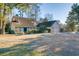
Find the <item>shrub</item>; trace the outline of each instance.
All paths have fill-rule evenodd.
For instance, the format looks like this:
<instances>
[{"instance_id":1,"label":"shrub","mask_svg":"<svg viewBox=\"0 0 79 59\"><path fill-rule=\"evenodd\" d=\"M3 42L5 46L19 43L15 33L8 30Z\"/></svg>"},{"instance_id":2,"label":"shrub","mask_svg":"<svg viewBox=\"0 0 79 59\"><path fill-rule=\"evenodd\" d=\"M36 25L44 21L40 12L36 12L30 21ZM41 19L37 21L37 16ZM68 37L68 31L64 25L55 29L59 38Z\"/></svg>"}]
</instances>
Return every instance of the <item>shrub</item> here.
<instances>
[{"instance_id":1,"label":"shrub","mask_svg":"<svg viewBox=\"0 0 79 59\"><path fill-rule=\"evenodd\" d=\"M16 33L12 30L11 29L11 24L9 23L7 23L5 28L5 32L8 34L14 34Z\"/></svg>"},{"instance_id":2,"label":"shrub","mask_svg":"<svg viewBox=\"0 0 79 59\"><path fill-rule=\"evenodd\" d=\"M38 33L37 30L32 30L25 33L29 34L33 34Z\"/></svg>"},{"instance_id":3,"label":"shrub","mask_svg":"<svg viewBox=\"0 0 79 59\"><path fill-rule=\"evenodd\" d=\"M8 34L14 34L16 33L12 30L9 30Z\"/></svg>"}]
</instances>

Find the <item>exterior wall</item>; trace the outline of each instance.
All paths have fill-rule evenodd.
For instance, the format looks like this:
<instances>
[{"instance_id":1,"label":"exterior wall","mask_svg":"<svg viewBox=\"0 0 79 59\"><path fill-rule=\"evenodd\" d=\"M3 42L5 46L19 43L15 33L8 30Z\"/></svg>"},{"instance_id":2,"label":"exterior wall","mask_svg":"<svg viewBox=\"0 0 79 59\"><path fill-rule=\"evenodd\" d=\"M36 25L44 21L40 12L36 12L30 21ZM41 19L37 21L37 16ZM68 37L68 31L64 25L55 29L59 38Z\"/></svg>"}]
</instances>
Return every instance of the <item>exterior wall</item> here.
<instances>
[{"instance_id":1,"label":"exterior wall","mask_svg":"<svg viewBox=\"0 0 79 59\"><path fill-rule=\"evenodd\" d=\"M27 27L27 31L31 31L32 29L32 27Z\"/></svg>"},{"instance_id":2,"label":"exterior wall","mask_svg":"<svg viewBox=\"0 0 79 59\"><path fill-rule=\"evenodd\" d=\"M18 28L14 28L15 33L23 33L24 35L24 27L20 27L22 28L19 27ZM26 26L27 30L26 32L36 29L33 27L27 27Z\"/></svg>"},{"instance_id":3,"label":"exterior wall","mask_svg":"<svg viewBox=\"0 0 79 59\"><path fill-rule=\"evenodd\" d=\"M19 24L15 22L12 22L11 27L11 29L15 31L15 33L24 33L24 27L17 27L16 29L16 24ZM35 28L37 27L35 26L31 27L26 27L28 32L29 31L36 29Z\"/></svg>"},{"instance_id":4,"label":"exterior wall","mask_svg":"<svg viewBox=\"0 0 79 59\"><path fill-rule=\"evenodd\" d=\"M60 32L60 27L59 23L55 22L52 26L51 29L51 33L52 33L56 34Z\"/></svg>"},{"instance_id":5,"label":"exterior wall","mask_svg":"<svg viewBox=\"0 0 79 59\"><path fill-rule=\"evenodd\" d=\"M23 28L17 27L19 28L15 28L16 35L17 34L24 34L24 32Z\"/></svg>"},{"instance_id":6,"label":"exterior wall","mask_svg":"<svg viewBox=\"0 0 79 59\"><path fill-rule=\"evenodd\" d=\"M15 32L15 27L13 21L11 24L11 30L14 30Z\"/></svg>"},{"instance_id":7,"label":"exterior wall","mask_svg":"<svg viewBox=\"0 0 79 59\"><path fill-rule=\"evenodd\" d=\"M20 32L19 28L15 28L15 32L18 33Z\"/></svg>"},{"instance_id":8,"label":"exterior wall","mask_svg":"<svg viewBox=\"0 0 79 59\"><path fill-rule=\"evenodd\" d=\"M35 30L37 28L35 27L27 27L27 31Z\"/></svg>"},{"instance_id":9,"label":"exterior wall","mask_svg":"<svg viewBox=\"0 0 79 59\"><path fill-rule=\"evenodd\" d=\"M16 24L16 22L12 22L11 27L12 31L13 29L15 33L19 33L20 32L20 28L16 27L17 22Z\"/></svg>"},{"instance_id":10,"label":"exterior wall","mask_svg":"<svg viewBox=\"0 0 79 59\"><path fill-rule=\"evenodd\" d=\"M24 32L24 28L19 28L19 32Z\"/></svg>"}]
</instances>

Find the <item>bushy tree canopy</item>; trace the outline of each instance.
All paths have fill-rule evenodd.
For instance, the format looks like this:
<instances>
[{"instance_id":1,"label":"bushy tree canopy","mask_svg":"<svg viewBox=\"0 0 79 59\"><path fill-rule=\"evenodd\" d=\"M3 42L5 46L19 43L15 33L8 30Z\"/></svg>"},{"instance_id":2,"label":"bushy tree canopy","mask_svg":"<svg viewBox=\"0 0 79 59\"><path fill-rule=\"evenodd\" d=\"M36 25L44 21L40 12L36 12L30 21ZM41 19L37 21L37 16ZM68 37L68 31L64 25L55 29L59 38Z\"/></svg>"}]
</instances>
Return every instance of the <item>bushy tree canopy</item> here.
<instances>
[{"instance_id":1,"label":"bushy tree canopy","mask_svg":"<svg viewBox=\"0 0 79 59\"><path fill-rule=\"evenodd\" d=\"M75 31L76 27L76 25L79 25L79 5L77 4L73 4L71 8L71 10L68 15L66 22L66 30L69 31Z\"/></svg>"}]
</instances>

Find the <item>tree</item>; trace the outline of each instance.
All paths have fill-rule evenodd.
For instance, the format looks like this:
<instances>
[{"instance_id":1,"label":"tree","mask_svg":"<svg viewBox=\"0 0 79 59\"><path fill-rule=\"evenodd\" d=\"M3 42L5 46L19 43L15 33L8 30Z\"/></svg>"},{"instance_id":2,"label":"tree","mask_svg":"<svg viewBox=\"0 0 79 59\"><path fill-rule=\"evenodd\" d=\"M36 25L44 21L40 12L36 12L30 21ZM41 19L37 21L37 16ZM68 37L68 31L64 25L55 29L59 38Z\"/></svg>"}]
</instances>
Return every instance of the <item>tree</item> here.
<instances>
[{"instance_id":1,"label":"tree","mask_svg":"<svg viewBox=\"0 0 79 59\"><path fill-rule=\"evenodd\" d=\"M66 27L66 31L70 31L71 32L75 31L75 22L72 21L72 22L67 23Z\"/></svg>"},{"instance_id":2,"label":"tree","mask_svg":"<svg viewBox=\"0 0 79 59\"><path fill-rule=\"evenodd\" d=\"M16 16L19 16L17 13Z\"/></svg>"},{"instance_id":3,"label":"tree","mask_svg":"<svg viewBox=\"0 0 79 59\"><path fill-rule=\"evenodd\" d=\"M76 4L73 4L72 9L72 10L74 13L75 19L77 22L78 24L79 22L79 6L76 2Z\"/></svg>"},{"instance_id":4,"label":"tree","mask_svg":"<svg viewBox=\"0 0 79 59\"><path fill-rule=\"evenodd\" d=\"M49 21L53 20L53 15L49 13L48 12L45 16L45 18L49 19L47 20Z\"/></svg>"},{"instance_id":5,"label":"tree","mask_svg":"<svg viewBox=\"0 0 79 59\"><path fill-rule=\"evenodd\" d=\"M39 18L40 8L40 4L35 4L37 3L33 4L34 3L30 4L30 11L28 13L28 17L32 18L36 20Z\"/></svg>"},{"instance_id":6,"label":"tree","mask_svg":"<svg viewBox=\"0 0 79 59\"><path fill-rule=\"evenodd\" d=\"M38 20L40 24L41 23L43 22L43 18L41 18Z\"/></svg>"},{"instance_id":7,"label":"tree","mask_svg":"<svg viewBox=\"0 0 79 59\"><path fill-rule=\"evenodd\" d=\"M13 8L17 8L19 11L21 17L23 17L23 13L29 14L28 13L28 9L30 13L29 13L31 18L34 18L36 20L38 18L39 8L38 4L34 4L22 3L10 3L12 4L8 3L0 3L0 30L1 34L5 34L5 27L7 23L9 20L8 21L9 17L8 19L9 16L12 12ZM18 15L17 14L17 16L18 16Z\"/></svg>"},{"instance_id":8,"label":"tree","mask_svg":"<svg viewBox=\"0 0 79 59\"><path fill-rule=\"evenodd\" d=\"M24 11L27 15L28 10L30 10L30 4L26 3L18 3L17 2L16 7L19 11L18 10L20 17L24 17L23 16Z\"/></svg>"},{"instance_id":9,"label":"tree","mask_svg":"<svg viewBox=\"0 0 79 59\"><path fill-rule=\"evenodd\" d=\"M5 34L5 28L7 16L9 14L10 10L10 9L6 4L2 3L0 3L0 11L1 9L0 16L0 25L1 23L0 28L1 32L0 33Z\"/></svg>"},{"instance_id":10,"label":"tree","mask_svg":"<svg viewBox=\"0 0 79 59\"><path fill-rule=\"evenodd\" d=\"M68 15L66 22L66 30L69 31L75 31L76 27L76 25L79 25L79 5L77 4L73 4L71 8L71 10Z\"/></svg>"},{"instance_id":11,"label":"tree","mask_svg":"<svg viewBox=\"0 0 79 59\"><path fill-rule=\"evenodd\" d=\"M8 3L0 3L0 32L1 34L5 34L5 27L8 21L8 17L11 12L13 7L11 7L13 6Z\"/></svg>"},{"instance_id":12,"label":"tree","mask_svg":"<svg viewBox=\"0 0 79 59\"><path fill-rule=\"evenodd\" d=\"M12 12L13 7L14 8L18 8L21 12L20 13L21 18L23 16L23 14L22 16L23 12L27 12L28 7L29 9L29 4L25 3L27 4L23 3L17 3L19 4L14 3L10 3L12 4L8 3L0 3L0 31L3 35L3 32L5 35L5 27L6 25L9 20L8 21L9 17L9 16Z\"/></svg>"},{"instance_id":13,"label":"tree","mask_svg":"<svg viewBox=\"0 0 79 59\"><path fill-rule=\"evenodd\" d=\"M40 4L35 4L37 3L33 4L35 3L18 3L16 4L15 5L15 9L16 7L19 11L17 12L19 12L19 16L22 17L23 17L24 12L27 16L27 17L35 19L35 20L39 18L38 17L40 10L40 6L39 8Z\"/></svg>"},{"instance_id":14,"label":"tree","mask_svg":"<svg viewBox=\"0 0 79 59\"><path fill-rule=\"evenodd\" d=\"M43 22L48 22L48 20L46 16L43 20Z\"/></svg>"},{"instance_id":15,"label":"tree","mask_svg":"<svg viewBox=\"0 0 79 59\"><path fill-rule=\"evenodd\" d=\"M47 29L46 25L43 25L38 27L38 32L41 33L45 32L46 28Z\"/></svg>"}]
</instances>

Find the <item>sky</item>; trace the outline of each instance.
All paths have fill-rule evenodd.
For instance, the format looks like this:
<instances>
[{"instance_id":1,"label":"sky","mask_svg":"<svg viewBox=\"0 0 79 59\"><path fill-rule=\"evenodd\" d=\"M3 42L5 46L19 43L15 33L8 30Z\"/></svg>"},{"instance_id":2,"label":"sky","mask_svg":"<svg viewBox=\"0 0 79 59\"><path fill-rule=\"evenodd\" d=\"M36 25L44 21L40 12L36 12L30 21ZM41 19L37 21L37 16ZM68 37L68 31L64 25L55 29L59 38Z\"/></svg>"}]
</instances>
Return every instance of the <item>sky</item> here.
<instances>
[{"instance_id":1,"label":"sky","mask_svg":"<svg viewBox=\"0 0 79 59\"><path fill-rule=\"evenodd\" d=\"M71 9L72 4L70 3L51 3L47 4L42 4L40 8L41 10L41 17L44 17L45 15L45 14L49 13L53 15L53 19L56 20L60 20L61 23L65 23L67 17L69 12Z\"/></svg>"},{"instance_id":2,"label":"sky","mask_svg":"<svg viewBox=\"0 0 79 59\"><path fill-rule=\"evenodd\" d=\"M60 20L61 23L65 23L67 17L69 12L71 9L72 4L70 3L44 3L40 5L40 17L44 18L46 14L49 14L47 13L52 14L54 20ZM18 12L15 8L14 13L14 14L18 14L16 13ZM26 15L23 16L26 17Z\"/></svg>"}]
</instances>

